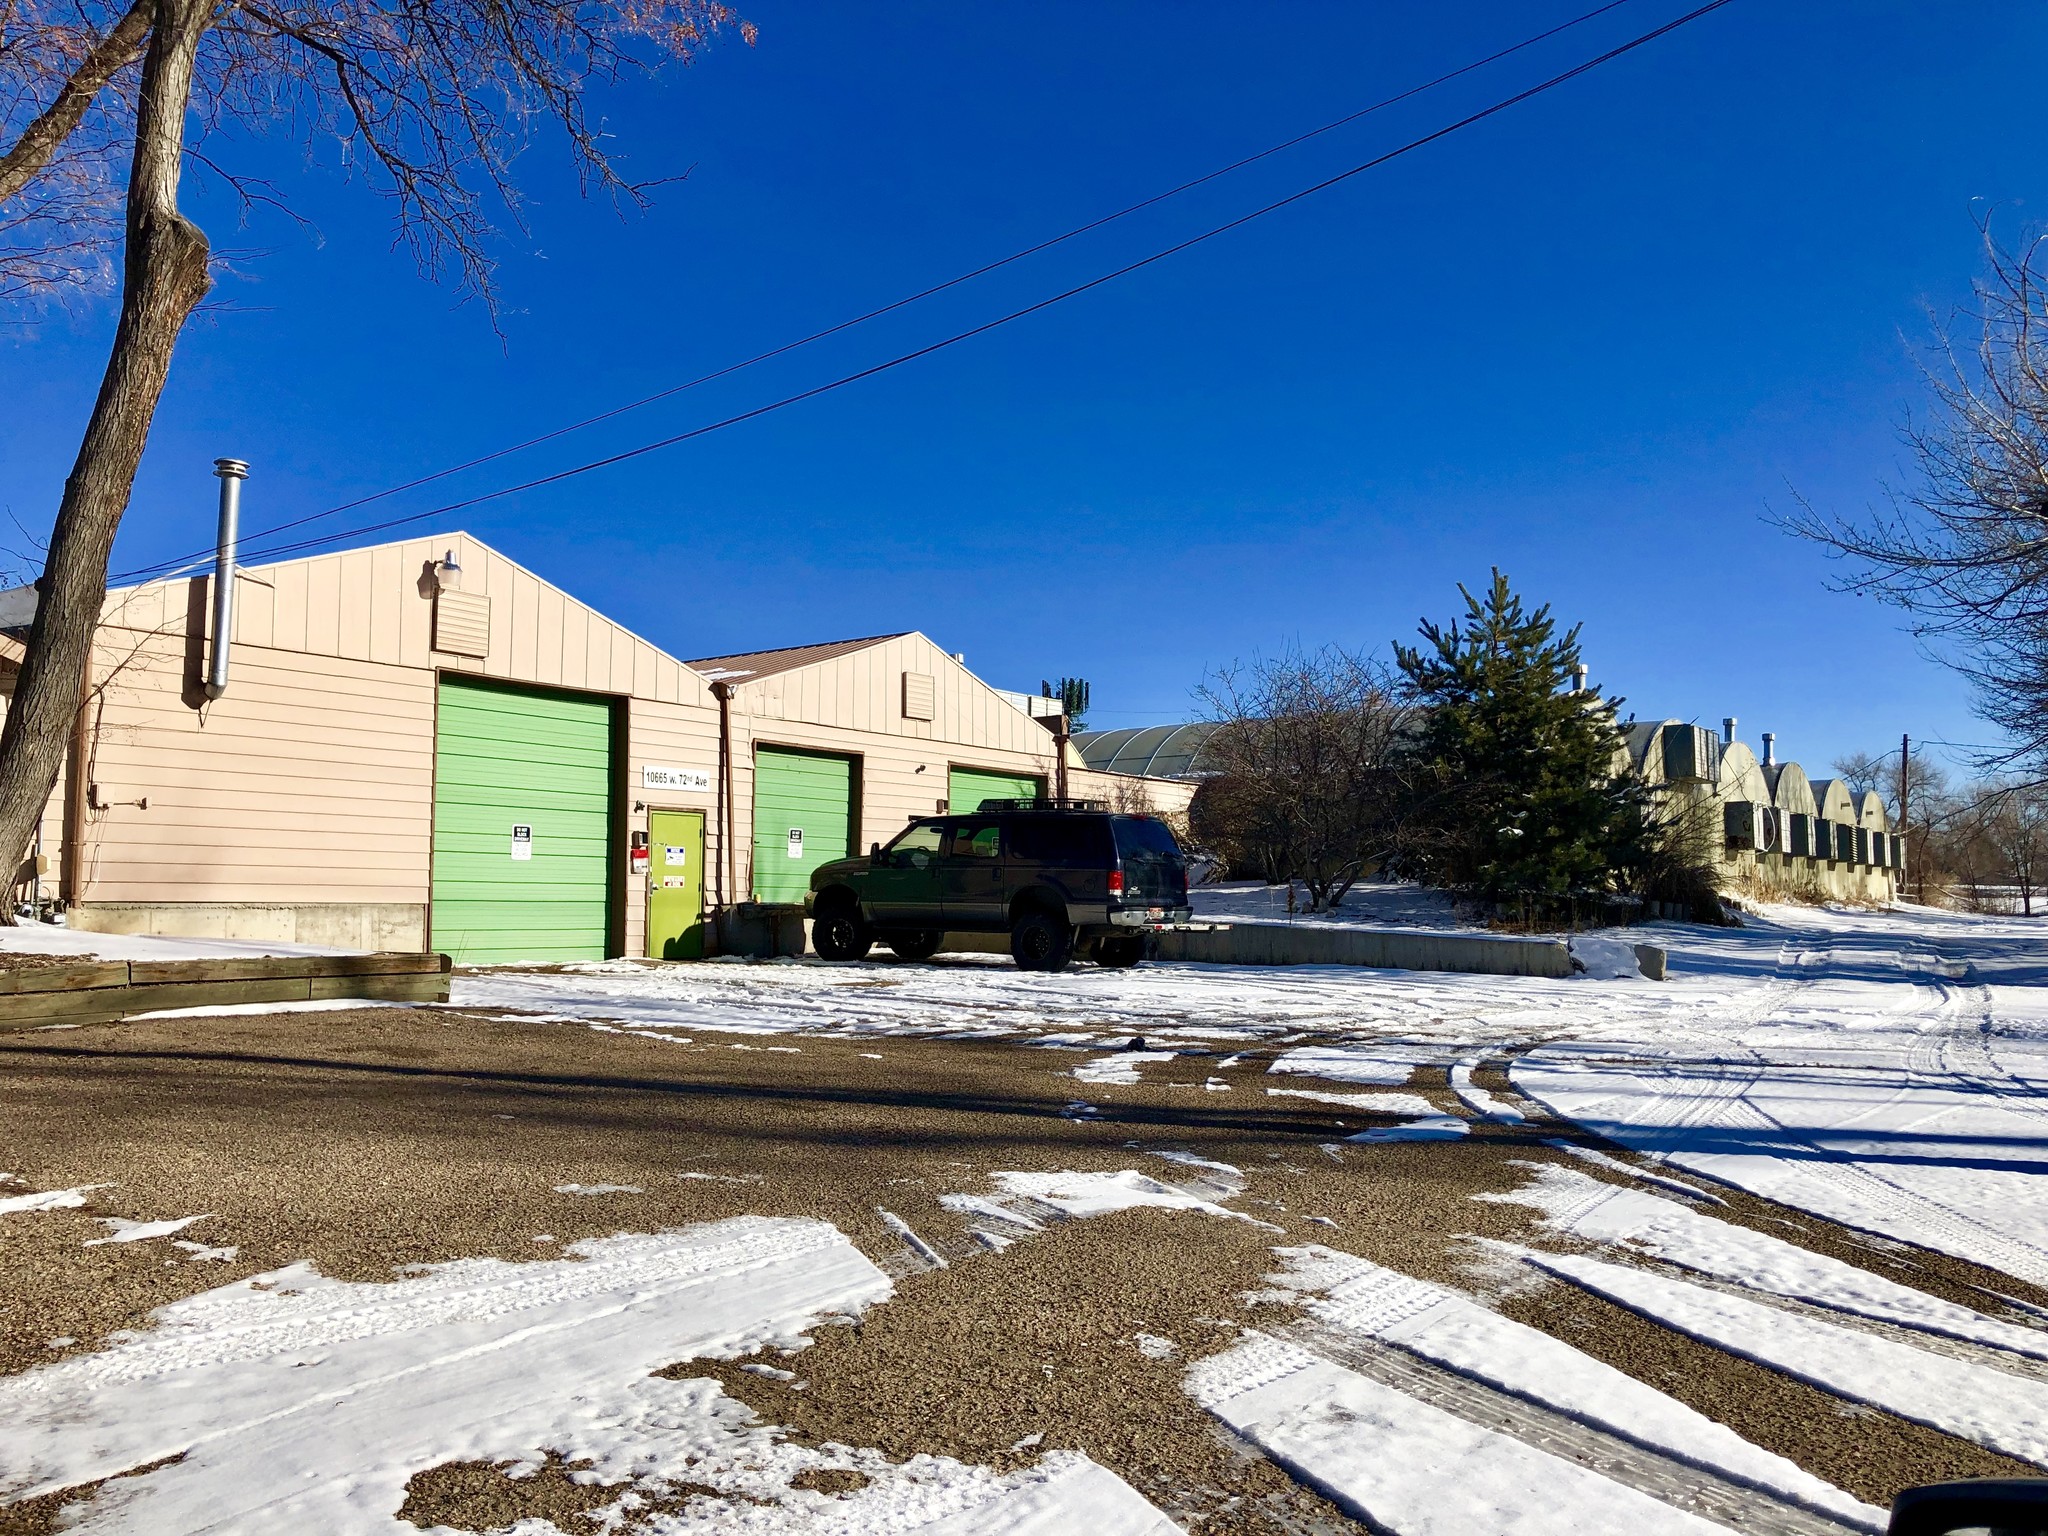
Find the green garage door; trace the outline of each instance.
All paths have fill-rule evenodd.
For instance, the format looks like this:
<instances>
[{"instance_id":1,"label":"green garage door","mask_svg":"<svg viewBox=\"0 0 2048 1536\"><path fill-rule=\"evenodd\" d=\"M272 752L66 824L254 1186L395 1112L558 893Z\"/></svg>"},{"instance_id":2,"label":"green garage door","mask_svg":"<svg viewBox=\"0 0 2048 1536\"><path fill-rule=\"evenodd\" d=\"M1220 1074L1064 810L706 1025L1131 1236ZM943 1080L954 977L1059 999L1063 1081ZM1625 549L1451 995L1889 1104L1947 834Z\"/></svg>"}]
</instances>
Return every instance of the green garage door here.
<instances>
[{"instance_id":1,"label":"green garage door","mask_svg":"<svg viewBox=\"0 0 2048 1536\"><path fill-rule=\"evenodd\" d=\"M808 890L810 872L824 863L849 856L853 802L853 760L847 757L763 747L756 754L752 888L755 901L767 903L802 903Z\"/></svg>"},{"instance_id":2,"label":"green garage door","mask_svg":"<svg viewBox=\"0 0 2048 1536\"><path fill-rule=\"evenodd\" d=\"M949 770L948 808L952 813L975 812L985 799L1039 799L1046 795L1045 778L1010 775L980 770L955 767Z\"/></svg>"},{"instance_id":3,"label":"green garage door","mask_svg":"<svg viewBox=\"0 0 2048 1536\"><path fill-rule=\"evenodd\" d=\"M604 700L523 690L444 677L439 686L431 911L433 945L461 963L603 959L607 952L611 768L611 705Z\"/></svg>"}]
</instances>

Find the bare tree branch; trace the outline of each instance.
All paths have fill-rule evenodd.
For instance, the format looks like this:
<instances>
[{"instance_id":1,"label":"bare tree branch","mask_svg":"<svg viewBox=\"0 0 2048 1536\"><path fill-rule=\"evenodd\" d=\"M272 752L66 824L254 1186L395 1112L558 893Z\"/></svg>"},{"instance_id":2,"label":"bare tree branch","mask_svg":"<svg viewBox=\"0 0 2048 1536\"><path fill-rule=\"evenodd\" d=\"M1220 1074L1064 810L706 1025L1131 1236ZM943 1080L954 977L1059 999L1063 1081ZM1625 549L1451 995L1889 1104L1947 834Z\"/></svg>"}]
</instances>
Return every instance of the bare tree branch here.
<instances>
[{"instance_id":1,"label":"bare tree branch","mask_svg":"<svg viewBox=\"0 0 2048 1536\"><path fill-rule=\"evenodd\" d=\"M136 0L59 88L49 107L30 122L0 159L0 203L12 198L46 167L61 146L79 126L101 89L120 71L139 61L155 7L155 0Z\"/></svg>"},{"instance_id":2,"label":"bare tree branch","mask_svg":"<svg viewBox=\"0 0 2048 1536\"><path fill-rule=\"evenodd\" d=\"M1834 550L1850 567L1835 585L1894 604L1909 614L1912 631L1974 684L1980 714L2007 733L2010 745L1986 758L1986 767L2028 761L2048 766L2048 245L2031 236L2014 252L1998 241L1988 214L1979 221L1986 264L1970 305L1942 333L1923 369L1935 409L1930 422L1907 421L1901 433L1918 469L1917 483L1906 491L1888 491L1888 506L1861 521L1827 516L1804 503L1783 525ZM1957 329L1975 332L1972 345L1958 343Z\"/></svg>"}]
</instances>

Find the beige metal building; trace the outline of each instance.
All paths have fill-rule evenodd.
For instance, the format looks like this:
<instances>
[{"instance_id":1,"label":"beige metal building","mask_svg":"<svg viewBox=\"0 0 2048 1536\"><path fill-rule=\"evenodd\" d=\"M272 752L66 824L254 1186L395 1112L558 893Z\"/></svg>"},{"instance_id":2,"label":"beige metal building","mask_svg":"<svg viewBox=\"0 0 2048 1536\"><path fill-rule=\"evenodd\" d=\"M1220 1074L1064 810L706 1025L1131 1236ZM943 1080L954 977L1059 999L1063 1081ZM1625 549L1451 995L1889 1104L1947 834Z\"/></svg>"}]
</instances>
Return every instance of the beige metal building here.
<instances>
[{"instance_id":1,"label":"beige metal building","mask_svg":"<svg viewBox=\"0 0 2048 1536\"><path fill-rule=\"evenodd\" d=\"M209 700L203 685L210 643L209 577L154 582L109 593L70 766L40 829L50 883L80 928L401 949L439 947L466 961L700 954L718 949L721 915L748 901L798 901L815 865L893 836L908 817L1001 795L1060 790L1170 815L1184 810L1191 785L1090 771L1063 735L1065 722L982 682L957 658L915 632L685 663L640 638L473 538L458 533L240 570L225 693ZM19 664L19 640L0 641L0 669Z\"/></svg>"},{"instance_id":2,"label":"beige metal building","mask_svg":"<svg viewBox=\"0 0 2048 1536\"><path fill-rule=\"evenodd\" d=\"M1763 758L1734 736L1736 722L1729 718L1719 739L1707 728L1675 720L1632 724L1624 733L1633 767L1650 783L1665 789L1665 814L1694 821L1702 843L1713 852L1723 887L1766 899L1781 897L1885 902L1895 899L1904 864L1904 840L1890 833L1882 797L1871 791L1855 794L1840 780L1810 781L1799 764L1776 761L1773 736L1765 734Z\"/></svg>"}]
</instances>

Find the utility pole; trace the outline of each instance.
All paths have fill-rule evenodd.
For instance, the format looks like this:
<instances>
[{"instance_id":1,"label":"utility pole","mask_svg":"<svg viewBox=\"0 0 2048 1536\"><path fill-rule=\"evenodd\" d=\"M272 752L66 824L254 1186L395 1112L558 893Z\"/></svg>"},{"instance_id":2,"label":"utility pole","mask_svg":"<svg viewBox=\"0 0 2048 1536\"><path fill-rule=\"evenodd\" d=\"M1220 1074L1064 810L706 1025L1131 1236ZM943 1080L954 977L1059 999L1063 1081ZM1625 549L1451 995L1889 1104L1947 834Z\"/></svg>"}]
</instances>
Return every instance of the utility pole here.
<instances>
[{"instance_id":1,"label":"utility pole","mask_svg":"<svg viewBox=\"0 0 2048 1536\"><path fill-rule=\"evenodd\" d=\"M1917 863L1912 860L1909 840L1907 836L1909 804L1908 796L1909 790L1910 735L1902 733L1901 760L1899 775L1899 835L1902 841L1903 857L1909 868L1917 873ZM1905 885L1905 877L1902 872L1901 885Z\"/></svg>"}]
</instances>

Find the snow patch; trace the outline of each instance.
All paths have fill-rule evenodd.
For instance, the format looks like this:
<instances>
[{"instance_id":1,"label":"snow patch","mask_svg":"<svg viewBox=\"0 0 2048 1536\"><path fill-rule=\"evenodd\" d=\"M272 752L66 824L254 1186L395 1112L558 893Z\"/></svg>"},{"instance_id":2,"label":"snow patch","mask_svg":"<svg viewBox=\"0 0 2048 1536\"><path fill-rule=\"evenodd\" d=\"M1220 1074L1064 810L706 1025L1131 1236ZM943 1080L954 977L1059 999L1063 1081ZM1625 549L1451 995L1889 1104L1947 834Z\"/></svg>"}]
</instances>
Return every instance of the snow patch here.
<instances>
[{"instance_id":1,"label":"snow patch","mask_svg":"<svg viewBox=\"0 0 2048 1536\"><path fill-rule=\"evenodd\" d=\"M14 1196L0 1197L0 1215L36 1212L83 1207L90 1193L98 1189L111 1188L111 1184L99 1183L64 1189L38 1192Z\"/></svg>"},{"instance_id":2,"label":"snow patch","mask_svg":"<svg viewBox=\"0 0 2048 1536\"><path fill-rule=\"evenodd\" d=\"M1141 1064L1160 1063L1174 1059L1179 1053L1171 1051L1124 1051L1109 1056L1096 1058L1073 1069L1072 1076L1081 1081L1093 1084L1138 1085L1141 1081L1139 1069Z\"/></svg>"},{"instance_id":3,"label":"snow patch","mask_svg":"<svg viewBox=\"0 0 2048 1536\"><path fill-rule=\"evenodd\" d=\"M1581 934L1570 938L1569 947L1574 960L1584 967L1583 976L1587 979L1641 979L1642 973L1633 940L1596 934Z\"/></svg>"},{"instance_id":4,"label":"snow patch","mask_svg":"<svg viewBox=\"0 0 2048 1536\"><path fill-rule=\"evenodd\" d=\"M1345 1138L1349 1143L1378 1144L1417 1141L1449 1140L1468 1135L1470 1128L1469 1122L1455 1116L1438 1114L1386 1127L1373 1128Z\"/></svg>"},{"instance_id":5,"label":"snow patch","mask_svg":"<svg viewBox=\"0 0 2048 1536\"><path fill-rule=\"evenodd\" d=\"M1525 1205L1545 1212L1545 1226L1561 1234L1610 1244L1751 1289L2048 1361L2048 1332L1999 1321L1837 1259L1801 1248L1780 1238L1729 1223L1648 1192L1618 1188L1569 1169L1544 1166L1524 1189L1508 1194L1479 1194L1477 1200Z\"/></svg>"},{"instance_id":6,"label":"snow patch","mask_svg":"<svg viewBox=\"0 0 2048 1536\"><path fill-rule=\"evenodd\" d=\"M1415 1117L1429 1117L1438 1114L1436 1107L1427 1099L1418 1094L1394 1092L1370 1093L1344 1093L1286 1088L1268 1088L1269 1096L1290 1097L1378 1114Z\"/></svg>"},{"instance_id":7,"label":"snow patch","mask_svg":"<svg viewBox=\"0 0 2048 1536\"><path fill-rule=\"evenodd\" d=\"M549 1453L591 1461L593 1478L656 1496L682 1479L771 1504L692 1504L687 1520L764 1531L816 1530L819 1503L790 1489L797 1474L831 1466L861 1471L868 1486L829 1505L840 1530L859 1536L912 1528L961 1536L1070 1529L1138 1536L1175 1529L1137 1493L1087 1458L1062 1452L1009 1477L937 1456L892 1465L876 1451L793 1445L705 1379L666 1379L650 1373L682 1359L744 1356L767 1346L800 1347L805 1329L887 1299L890 1281L827 1222L746 1218L680 1230L577 1242L567 1258L518 1264L464 1259L384 1284L341 1283L300 1263L160 1308L152 1330L0 1381L0 1498L21 1499L181 1456L174 1464L124 1479L86 1507L74 1529L95 1534L254 1528L384 1536L414 1471L450 1460L485 1459L532 1468Z\"/></svg>"},{"instance_id":8,"label":"snow patch","mask_svg":"<svg viewBox=\"0 0 2048 1536\"><path fill-rule=\"evenodd\" d=\"M1585 1258L1529 1253L1528 1262L1679 1331L1832 1392L1880 1408L2039 1465L2048 1465L2048 1383L1936 1355L1906 1344L1637 1269Z\"/></svg>"},{"instance_id":9,"label":"snow patch","mask_svg":"<svg viewBox=\"0 0 2048 1536\"><path fill-rule=\"evenodd\" d=\"M1443 1049L1435 1046L1391 1043L1373 1047L1299 1047L1277 1056L1269 1068L1270 1073L1308 1075L1339 1081L1397 1086L1407 1083L1417 1067L1442 1058Z\"/></svg>"},{"instance_id":10,"label":"snow patch","mask_svg":"<svg viewBox=\"0 0 2048 1536\"><path fill-rule=\"evenodd\" d=\"M1727 1536L1720 1527L1514 1439L1479 1426L1276 1339L1257 1336L1192 1368L1186 1381L1192 1395L1222 1421L1352 1512L1402 1536L1634 1536L1647 1530L1679 1536Z\"/></svg>"},{"instance_id":11,"label":"snow patch","mask_svg":"<svg viewBox=\"0 0 2048 1536\"><path fill-rule=\"evenodd\" d=\"M1281 1229L1131 1169L1114 1172L997 1172L992 1177L1004 1193L1068 1218L1081 1219L1139 1207L1192 1211L1244 1221L1278 1233Z\"/></svg>"},{"instance_id":12,"label":"snow patch","mask_svg":"<svg viewBox=\"0 0 2048 1536\"><path fill-rule=\"evenodd\" d=\"M1861 1502L1781 1457L1755 1446L1715 1421L1535 1328L1512 1321L1453 1291L1319 1245L1274 1250L1287 1267L1267 1280L1319 1321L1342 1331L1379 1339L1513 1395L1535 1400L1574 1420L1870 1530L1882 1531L1887 1513Z\"/></svg>"},{"instance_id":13,"label":"snow patch","mask_svg":"<svg viewBox=\"0 0 2048 1536\"><path fill-rule=\"evenodd\" d=\"M1453 1090L1462 1103L1481 1119L1500 1124L1517 1125L1527 1123L1524 1115L1473 1082L1473 1073L1485 1057L1482 1053L1464 1058L1450 1068L1450 1082Z\"/></svg>"},{"instance_id":14,"label":"snow patch","mask_svg":"<svg viewBox=\"0 0 2048 1536\"><path fill-rule=\"evenodd\" d=\"M144 1241L172 1235L198 1222L209 1218L210 1213L187 1217L147 1222L139 1222L116 1217L95 1218L109 1229L109 1236L86 1240L85 1246Z\"/></svg>"}]
</instances>

